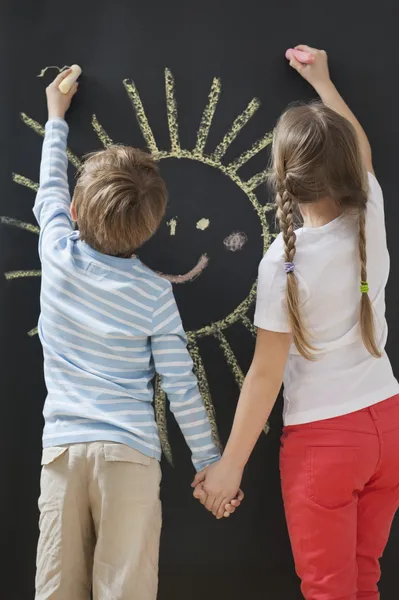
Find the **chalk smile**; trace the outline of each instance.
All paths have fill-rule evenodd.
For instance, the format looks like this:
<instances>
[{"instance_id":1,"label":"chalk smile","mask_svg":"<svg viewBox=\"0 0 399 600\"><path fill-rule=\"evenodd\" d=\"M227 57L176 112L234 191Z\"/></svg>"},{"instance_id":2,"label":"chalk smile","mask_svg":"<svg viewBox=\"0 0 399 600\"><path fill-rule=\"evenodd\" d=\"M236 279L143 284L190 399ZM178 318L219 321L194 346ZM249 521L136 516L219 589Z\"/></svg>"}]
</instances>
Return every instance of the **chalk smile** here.
<instances>
[{"instance_id":1,"label":"chalk smile","mask_svg":"<svg viewBox=\"0 0 399 600\"><path fill-rule=\"evenodd\" d=\"M166 279L172 283L177 284L185 283L191 281L200 276L203 271L207 266L209 262L209 260L206 254L203 254L198 261L195 267L189 271L184 274L175 275L169 274L157 273L162 277Z\"/></svg>"}]
</instances>

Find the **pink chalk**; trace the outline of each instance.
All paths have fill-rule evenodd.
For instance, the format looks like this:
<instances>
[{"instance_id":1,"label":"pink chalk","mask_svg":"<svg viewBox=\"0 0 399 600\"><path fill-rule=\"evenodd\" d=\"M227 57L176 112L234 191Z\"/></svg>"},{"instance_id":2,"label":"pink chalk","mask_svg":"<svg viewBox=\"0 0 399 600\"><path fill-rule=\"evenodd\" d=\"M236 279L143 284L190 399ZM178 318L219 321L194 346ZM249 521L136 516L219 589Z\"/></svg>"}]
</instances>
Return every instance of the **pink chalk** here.
<instances>
[{"instance_id":1,"label":"pink chalk","mask_svg":"<svg viewBox=\"0 0 399 600\"><path fill-rule=\"evenodd\" d=\"M292 48L287 50L285 55L288 60L290 60L294 58L299 62L303 64L310 64L314 62L314 55L308 52L306 52L294 49L293 50Z\"/></svg>"}]
</instances>

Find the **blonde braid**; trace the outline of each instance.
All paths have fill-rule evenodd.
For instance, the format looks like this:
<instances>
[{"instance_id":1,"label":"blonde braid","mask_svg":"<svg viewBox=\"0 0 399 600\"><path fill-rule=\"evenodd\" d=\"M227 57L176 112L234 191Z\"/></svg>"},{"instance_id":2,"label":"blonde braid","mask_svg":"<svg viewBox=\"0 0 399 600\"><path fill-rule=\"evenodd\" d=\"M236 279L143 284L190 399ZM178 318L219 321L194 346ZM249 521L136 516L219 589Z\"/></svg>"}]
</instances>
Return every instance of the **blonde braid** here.
<instances>
[{"instance_id":1,"label":"blonde braid","mask_svg":"<svg viewBox=\"0 0 399 600\"><path fill-rule=\"evenodd\" d=\"M289 322L294 343L299 353L305 358L309 360L315 360L314 349L308 341L308 335L302 321L300 310L299 288L297 279L293 268L291 271L287 272L286 300ZM293 263L296 253L296 236L294 228L294 199L287 189L283 189L281 192L277 193L277 215L282 233L285 249L285 259L286 263Z\"/></svg>"},{"instance_id":2,"label":"blonde braid","mask_svg":"<svg viewBox=\"0 0 399 600\"><path fill-rule=\"evenodd\" d=\"M296 252L296 235L294 229L294 222L293 201L291 196L286 189L284 190L278 201L278 216L285 246L285 258L286 262L293 262Z\"/></svg>"},{"instance_id":3,"label":"blonde braid","mask_svg":"<svg viewBox=\"0 0 399 600\"><path fill-rule=\"evenodd\" d=\"M367 271L366 229L366 210L364 209L359 213L358 225L359 255L361 268L361 288L362 294L361 299L360 322L362 337L364 345L371 355L377 358L381 357L381 353L376 342L375 335L375 330L373 308L368 294Z\"/></svg>"}]
</instances>

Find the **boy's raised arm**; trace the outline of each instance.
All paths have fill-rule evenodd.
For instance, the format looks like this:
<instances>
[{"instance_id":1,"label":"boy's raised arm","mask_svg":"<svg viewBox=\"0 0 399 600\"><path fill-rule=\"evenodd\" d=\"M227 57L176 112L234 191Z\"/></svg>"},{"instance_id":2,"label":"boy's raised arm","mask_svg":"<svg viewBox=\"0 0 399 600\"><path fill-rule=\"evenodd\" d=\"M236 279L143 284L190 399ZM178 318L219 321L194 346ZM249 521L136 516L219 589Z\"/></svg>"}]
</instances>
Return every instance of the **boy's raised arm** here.
<instances>
[{"instance_id":1,"label":"boy's raised arm","mask_svg":"<svg viewBox=\"0 0 399 600\"><path fill-rule=\"evenodd\" d=\"M77 84L73 86L68 94L63 94L59 91L58 87L62 80L69 75L69 71L65 71L58 76L46 90L48 106L48 121L45 128L45 136L43 145L40 175L40 183L33 210L41 230L39 245L40 256L42 257L44 245L53 238L55 240L72 231L73 225L70 213L70 204L71 200L67 175L68 160L67 155L67 146L68 126L64 119L66 112L77 89Z\"/></svg>"}]
</instances>

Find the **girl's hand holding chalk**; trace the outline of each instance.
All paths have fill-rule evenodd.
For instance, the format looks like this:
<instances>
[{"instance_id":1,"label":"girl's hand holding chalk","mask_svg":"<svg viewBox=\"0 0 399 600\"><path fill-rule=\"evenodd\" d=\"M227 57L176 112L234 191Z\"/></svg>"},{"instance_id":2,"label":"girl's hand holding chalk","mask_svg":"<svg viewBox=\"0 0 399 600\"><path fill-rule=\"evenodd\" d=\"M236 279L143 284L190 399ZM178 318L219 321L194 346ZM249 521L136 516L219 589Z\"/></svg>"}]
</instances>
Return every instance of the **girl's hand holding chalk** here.
<instances>
[{"instance_id":1,"label":"girl's hand holding chalk","mask_svg":"<svg viewBox=\"0 0 399 600\"><path fill-rule=\"evenodd\" d=\"M48 119L60 118L64 119L66 113L70 106L73 97L76 93L79 85L76 80L79 76L81 72L80 66L78 74L75 68L77 65L74 66L60 73L54 81L48 86L46 90L48 109Z\"/></svg>"},{"instance_id":2,"label":"girl's hand holding chalk","mask_svg":"<svg viewBox=\"0 0 399 600\"><path fill-rule=\"evenodd\" d=\"M312 64L314 61L314 55L309 52L305 52L295 48L291 48L286 51L286 57L289 61L293 59L294 58L295 59L302 64Z\"/></svg>"},{"instance_id":3,"label":"girl's hand holding chalk","mask_svg":"<svg viewBox=\"0 0 399 600\"><path fill-rule=\"evenodd\" d=\"M286 57L290 64L290 66L300 73L304 79L308 81L315 89L330 83L330 79L327 54L324 50L320 50L304 45L300 45L286 51Z\"/></svg>"}]
</instances>

